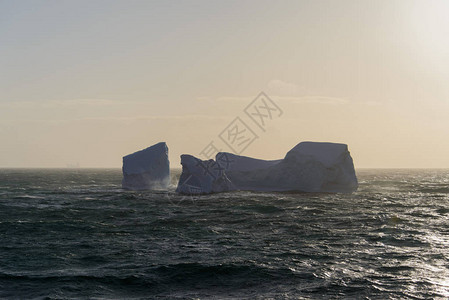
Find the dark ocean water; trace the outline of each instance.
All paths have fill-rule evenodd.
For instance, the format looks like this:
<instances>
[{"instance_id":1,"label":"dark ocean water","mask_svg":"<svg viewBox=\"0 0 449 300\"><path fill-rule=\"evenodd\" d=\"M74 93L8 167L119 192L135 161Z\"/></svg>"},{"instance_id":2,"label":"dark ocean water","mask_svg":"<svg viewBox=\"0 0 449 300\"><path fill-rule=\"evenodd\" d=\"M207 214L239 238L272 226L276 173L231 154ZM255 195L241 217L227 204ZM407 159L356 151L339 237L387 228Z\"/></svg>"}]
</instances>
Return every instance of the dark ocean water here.
<instances>
[{"instance_id":1,"label":"dark ocean water","mask_svg":"<svg viewBox=\"0 0 449 300\"><path fill-rule=\"evenodd\" d=\"M444 299L449 297L449 170L358 170L360 189L354 194L321 194L236 192L186 198L171 192L133 192L121 190L121 170L72 170L0 170L0 299L70 299L74 298L119 299L177 298L186 299Z\"/></svg>"}]
</instances>

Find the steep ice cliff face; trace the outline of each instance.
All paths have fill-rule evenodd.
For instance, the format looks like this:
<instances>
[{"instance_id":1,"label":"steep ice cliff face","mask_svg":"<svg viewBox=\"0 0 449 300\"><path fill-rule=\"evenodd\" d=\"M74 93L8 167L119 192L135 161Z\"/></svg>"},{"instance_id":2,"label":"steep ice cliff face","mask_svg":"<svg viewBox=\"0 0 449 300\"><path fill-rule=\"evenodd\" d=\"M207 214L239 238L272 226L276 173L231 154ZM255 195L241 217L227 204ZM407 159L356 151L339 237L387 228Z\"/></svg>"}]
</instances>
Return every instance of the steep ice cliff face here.
<instances>
[{"instance_id":1,"label":"steep ice cliff face","mask_svg":"<svg viewBox=\"0 0 449 300\"><path fill-rule=\"evenodd\" d=\"M257 160L257 162L250 158L236 156L231 154L227 154L230 159L223 159L226 154L220 153L217 156L217 162L221 164L224 169L227 176L232 183L235 189L241 190L264 191L291 191L314 192L352 192L356 190L358 186L352 159L348 150L347 145L334 143L302 142L297 145L287 153L284 159L276 161L269 161Z\"/></svg>"},{"instance_id":2,"label":"steep ice cliff face","mask_svg":"<svg viewBox=\"0 0 449 300\"><path fill-rule=\"evenodd\" d=\"M128 155L123 157L123 165L122 169L123 173L122 187L125 189L134 190L163 189L168 187L170 180L170 175L168 155L168 148L165 142L161 142L145 149Z\"/></svg>"},{"instance_id":3,"label":"steep ice cliff face","mask_svg":"<svg viewBox=\"0 0 449 300\"><path fill-rule=\"evenodd\" d=\"M190 155L181 155L182 174L181 174L176 192L186 194L204 194L216 192L222 192L231 190L231 183L223 171L220 165L213 160L202 160Z\"/></svg>"},{"instance_id":4,"label":"steep ice cliff face","mask_svg":"<svg viewBox=\"0 0 449 300\"><path fill-rule=\"evenodd\" d=\"M282 168L293 178L297 177L297 182L307 182L302 190L309 192L339 192L350 193L358 189L358 183L352 158L346 144L320 142L302 142L288 152L282 162Z\"/></svg>"}]
</instances>

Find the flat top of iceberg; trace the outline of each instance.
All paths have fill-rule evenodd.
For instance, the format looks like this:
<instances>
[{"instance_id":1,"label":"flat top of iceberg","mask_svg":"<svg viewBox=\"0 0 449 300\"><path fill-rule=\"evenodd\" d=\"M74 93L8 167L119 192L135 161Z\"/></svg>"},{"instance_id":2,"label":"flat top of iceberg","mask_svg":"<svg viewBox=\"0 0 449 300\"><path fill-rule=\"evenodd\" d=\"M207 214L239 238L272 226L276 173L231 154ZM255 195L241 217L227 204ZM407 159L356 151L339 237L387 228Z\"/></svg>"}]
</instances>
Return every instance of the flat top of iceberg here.
<instances>
[{"instance_id":1,"label":"flat top of iceberg","mask_svg":"<svg viewBox=\"0 0 449 300\"><path fill-rule=\"evenodd\" d=\"M283 160L265 160L248 157L225 152L219 152L216 156L216 160L225 170L230 171L249 171L266 168L275 165Z\"/></svg>"},{"instance_id":2,"label":"flat top of iceberg","mask_svg":"<svg viewBox=\"0 0 449 300\"><path fill-rule=\"evenodd\" d=\"M165 157L168 157L168 148L165 142L161 142L147 148L125 156L123 158L123 171L129 174L138 174L146 171L155 167L155 161L160 159L161 155L165 155Z\"/></svg>"},{"instance_id":3,"label":"flat top of iceberg","mask_svg":"<svg viewBox=\"0 0 449 300\"><path fill-rule=\"evenodd\" d=\"M348 147L346 144L326 142L314 142L306 141L298 144L287 153L286 158L290 153L294 152L298 153L302 155L309 155L313 157L317 160L321 162L326 166L329 166L336 162L342 154L348 152Z\"/></svg>"}]
</instances>

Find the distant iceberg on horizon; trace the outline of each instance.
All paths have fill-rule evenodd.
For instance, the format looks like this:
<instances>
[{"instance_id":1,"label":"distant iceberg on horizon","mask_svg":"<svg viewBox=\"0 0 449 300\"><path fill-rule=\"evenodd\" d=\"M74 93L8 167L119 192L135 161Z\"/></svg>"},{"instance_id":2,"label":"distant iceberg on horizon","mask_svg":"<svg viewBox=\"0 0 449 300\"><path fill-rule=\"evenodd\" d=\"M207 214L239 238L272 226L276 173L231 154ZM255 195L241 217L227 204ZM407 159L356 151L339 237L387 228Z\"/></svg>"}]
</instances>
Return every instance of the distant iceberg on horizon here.
<instances>
[{"instance_id":1,"label":"distant iceberg on horizon","mask_svg":"<svg viewBox=\"0 0 449 300\"><path fill-rule=\"evenodd\" d=\"M356 191L358 187L358 183L351 155L346 144L323 142L301 142L291 149L282 160L264 160L222 152L217 153L215 160L202 160L191 155L181 154L182 171L176 191L182 194L205 194L240 190L251 191L284 192L288 191L305 192L348 193ZM123 188L138 190L167 188L170 176L169 170L168 149L165 143L159 143L146 149L123 157Z\"/></svg>"}]
</instances>

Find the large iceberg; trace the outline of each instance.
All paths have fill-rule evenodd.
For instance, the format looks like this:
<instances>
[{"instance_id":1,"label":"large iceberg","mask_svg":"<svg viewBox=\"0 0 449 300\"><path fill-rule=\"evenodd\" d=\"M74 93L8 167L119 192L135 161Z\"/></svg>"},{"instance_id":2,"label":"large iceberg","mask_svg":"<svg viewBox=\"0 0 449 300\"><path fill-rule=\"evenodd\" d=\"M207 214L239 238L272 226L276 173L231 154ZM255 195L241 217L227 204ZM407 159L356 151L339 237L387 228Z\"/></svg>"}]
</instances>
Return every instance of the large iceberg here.
<instances>
[{"instance_id":1,"label":"large iceberg","mask_svg":"<svg viewBox=\"0 0 449 300\"><path fill-rule=\"evenodd\" d=\"M229 190L272 191L328 192L336 192L349 193L357 190L358 184L352 159L346 144L311 142L301 142L287 153L284 159L267 161L223 152L217 153L216 160L202 161L189 155L189 164L186 158L180 157L183 164L183 171L180 178L177 191L181 193L208 193ZM209 175L210 169L217 170L222 173L219 177ZM190 165L198 164L195 174L201 174L190 177L192 173ZM219 184L215 183L216 178L220 178ZM222 187L223 182L226 182L226 188ZM198 161L204 162L199 165ZM182 188L183 185L189 188Z\"/></svg>"},{"instance_id":2,"label":"large iceberg","mask_svg":"<svg viewBox=\"0 0 449 300\"><path fill-rule=\"evenodd\" d=\"M255 160L251 158L239 156L228 153L218 153L216 157L217 161L224 169L227 176L237 190L270 191L291 191L314 192L352 192L356 190L358 185L352 159L348 150L347 145L334 143L302 142L297 145L287 153L284 159L276 161Z\"/></svg>"},{"instance_id":3,"label":"large iceberg","mask_svg":"<svg viewBox=\"0 0 449 300\"><path fill-rule=\"evenodd\" d=\"M168 148L165 142L161 142L150 147L123 157L123 168L122 166L123 176L122 185L123 189L136 190L163 189L167 188L170 182L170 175L168 155Z\"/></svg>"}]
</instances>

